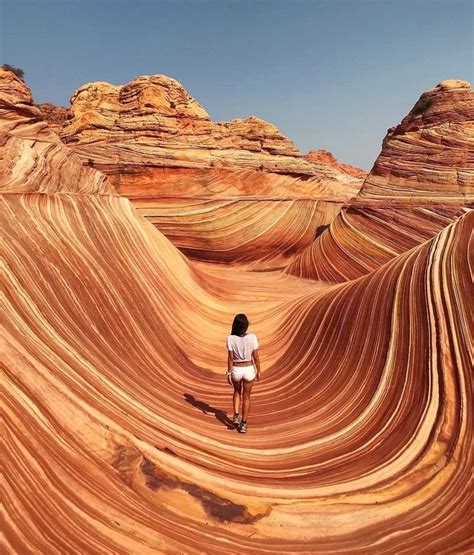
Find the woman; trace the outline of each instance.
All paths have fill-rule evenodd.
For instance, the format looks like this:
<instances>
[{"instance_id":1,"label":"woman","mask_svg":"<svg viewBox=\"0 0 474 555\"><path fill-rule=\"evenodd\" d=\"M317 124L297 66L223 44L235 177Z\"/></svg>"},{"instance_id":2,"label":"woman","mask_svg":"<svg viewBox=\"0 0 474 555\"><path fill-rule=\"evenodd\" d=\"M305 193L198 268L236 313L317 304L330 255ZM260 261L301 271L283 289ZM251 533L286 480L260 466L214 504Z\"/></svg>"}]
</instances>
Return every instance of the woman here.
<instances>
[{"instance_id":1,"label":"woman","mask_svg":"<svg viewBox=\"0 0 474 555\"><path fill-rule=\"evenodd\" d=\"M247 430L247 418L250 407L250 395L254 381L260 379L260 364L258 351L259 345L256 335L252 333L246 334L249 322L245 314L237 314L233 321L231 333L227 338L226 343L228 354L228 368L227 375L229 383L234 386L233 401L234 413L233 420L233 424L238 427L239 433L245 433ZM239 411L242 396L243 396L242 419L240 418Z\"/></svg>"}]
</instances>

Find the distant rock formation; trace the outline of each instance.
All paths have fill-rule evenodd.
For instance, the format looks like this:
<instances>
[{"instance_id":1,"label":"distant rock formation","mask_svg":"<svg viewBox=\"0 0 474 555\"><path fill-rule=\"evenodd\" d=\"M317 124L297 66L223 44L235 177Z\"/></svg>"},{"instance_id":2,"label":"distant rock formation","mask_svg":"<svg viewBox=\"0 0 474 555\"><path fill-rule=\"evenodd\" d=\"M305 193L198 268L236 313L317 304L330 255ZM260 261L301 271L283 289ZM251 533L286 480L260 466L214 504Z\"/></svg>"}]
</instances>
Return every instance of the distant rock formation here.
<instances>
[{"instance_id":1,"label":"distant rock formation","mask_svg":"<svg viewBox=\"0 0 474 555\"><path fill-rule=\"evenodd\" d=\"M327 166L336 168L352 176L365 178L367 176L367 172L359 168L346 164L341 163L336 159L332 153L324 149L317 150L310 150L304 157L308 160L315 163L327 165Z\"/></svg>"},{"instance_id":2,"label":"distant rock formation","mask_svg":"<svg viewBox=\"0 0 474 555\"><path fill-rule=\"evenodd\" d=\"M223 122L212 122L207 112L175 79L162 75L140 76L124 86L115 86L104 82L90 83L82 86L71 97L70 117L64 124L61 135L63 141L77 150L81 155L95 157L95 162L103 167L116 164L119 159L122 166L135 165L156 167L205 168L250 169L294 175L318 176L335 180L341 172L313 164L302 156L292 142L278 131L275 126L255 116Z\"/></svg>"},{"instance_id":3,"label":"distant rock formation","mask_svg":"<svg viewBox=\"0 0 474 555\"><path fill-rule=\"evenodd\" d=\"M117 194L105 175L85 166L81 158L68 151L58 137L43 120L43 115L40 109L34 105L30 91L23 81L11 72L0 69L0 112L2 144L2 153L0 175L0 191L4 193L12 191L24 193L28 192L51 193L65 190L69 193L104 193Z\"/></svg>"},{"instance_id":4,"label":"distant rock formation","mask_svg":"<svg viewBox=\"0 0 474 555\"><path fill-rule=\"evenodd\" d=\"M329 224L348 200L356 195L362 183L362 177L348 173L337 165L314 162L302 156L292 142L273 125L253 116L228 122L212 122L206 110L175 80L162 75L138 77L126 85L116 86L101 82L85 84L71 96L71 109L60 133L62 140L89 165L109 175L116 190L134 202L135 207L171 239L187 255L200 260L234 262L269 267L282 267L300 250L312 243L317 227ZM242 212L247 217L248 250L242 253ZM194 230L192 239L187 232L191 224Z\"/></svg>"},{"instance_id":5,"label":"distant rock formation","mask_svg":"<svg viewBox=\"0 0 474 555\"><path fill-rule=\"evenodd\" d=\"M126 85L116 86L101 82L87 84L79 88L71 98L71 118L66 124L62 133L63 142L81 144L95 143L106 139L115 144L130 142L139 138L143 139L148 146L153 145L170 150L168 158L165 150L156 165L178 165L186 167L210 166L212 161L225 164L226 156L232 158L233 150L248 151L248 158L233 161L240 164L258 167L259 161L255 155L260 154L265 161L265 155L294 156L299 153L290 141L278 132L276 127L256 117L213 123L205 110L177 81L163 75L138 77ZM179 147L188 149L191 154L180 156Z\"/></svg>"},{"instance_id":6,"label":"distant rock formation","mask_svg":"<svg viewBox=\"0 0 474 555\"><path fill-rule=\"evenodd\" d=\"M32 97L31 92L23 80L17 77L13 72L5 70L0 65L0 98L2 105L2 114L5 119L8 114L7 111L7 106L15 103L22 104L32 104Z\"/></svg>"},{"instance_id":7,"label":"distant rock formation","mask_svg":"<svg viewBox=\"0 0 474 555\"><path fill-rule=\"evenodd\" d=\"M359 195L361 199L380 199L402 201L416 203L424 199L429 201L462 202L471 198L474 193L473 159L474 153L473 139L474 135L474 92L468 82L459 80L445 80L427 92L423 93L410 112L399 125L389 130L383 142L383 148L364 184Z\"/></svg>"},{"instance_id":8,"label":"distant rock formation","mask_svg":"<svg viewBox=\"0 0 474 555\"><path fill-rule=\"evenodd\" d=\"M384 139L381 152L359 193L331 224L329 229L323 233L303 252L293 259L287 268L288 273L314 279L339 282L357 278L374 270L403 252L429 239L474 205L474 92L467 81L448 80L425 92L398 126L391 128Z\"/></svg>"},{"instance_id":9,"label":"distant rock formation","mask_svg":"<svg viewBox=\"0 0 474 555\"><path fill-rule=\"evenodd\" d=\"M65 121L69 115L69 109L64 107L59 106L49 103L36 104L41 112L45 121L47 122L49 127L58 134L60 134Z\"/></svg>"}]
</instances>

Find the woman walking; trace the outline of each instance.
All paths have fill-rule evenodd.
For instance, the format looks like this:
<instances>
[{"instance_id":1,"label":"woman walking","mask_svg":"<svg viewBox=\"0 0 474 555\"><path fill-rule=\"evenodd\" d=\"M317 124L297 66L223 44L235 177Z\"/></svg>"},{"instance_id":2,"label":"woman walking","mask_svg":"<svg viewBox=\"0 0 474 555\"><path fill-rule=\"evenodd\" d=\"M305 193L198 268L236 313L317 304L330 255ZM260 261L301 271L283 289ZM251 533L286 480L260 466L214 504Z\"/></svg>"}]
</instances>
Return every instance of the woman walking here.
<instances>
[{"instance_id":1,"label":"woman walking","mask_svg":"<svg viewBox=\"0 0 474 555\"><path fill-rule=\"evenodd\" d=\"M229 383L234 386L233 401L234 414L233 419L233 424L238 427L239 433L245 433L247 430L247 419L250 408L250 395L255 379L260 379L260 364L258 351L259 345L256 335L252 333L247 333L249 322L246 314L237 314L233 321L231 333L227 338L226 343L228 354L228 366L227 375ZM242 400L242 419L239 413L241 402Z\"/></svg>"}]
</instances>

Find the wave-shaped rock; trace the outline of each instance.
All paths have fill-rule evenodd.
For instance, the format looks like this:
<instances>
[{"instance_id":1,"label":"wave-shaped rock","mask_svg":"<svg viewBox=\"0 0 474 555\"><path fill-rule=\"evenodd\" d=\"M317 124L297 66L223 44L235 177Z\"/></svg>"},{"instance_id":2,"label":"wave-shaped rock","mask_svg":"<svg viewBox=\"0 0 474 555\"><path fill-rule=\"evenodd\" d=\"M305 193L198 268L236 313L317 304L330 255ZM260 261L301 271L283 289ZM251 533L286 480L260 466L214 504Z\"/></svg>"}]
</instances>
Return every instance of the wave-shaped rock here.
<instances>
[{"instance_id":1,"label":"wave-shaped rock","mask_svg":"<svg viewBox=\"0 0 474 555\"><path fill-rule=\"evenodd\" d=\"M357 278L375 269L395 256L432 237L474 205L474 92L466 81L452 80L445 81L423 94L410 112L397 127L390 129L384 140L381 152L357 196L339 214L327 231L291 261L287 269L288 273L308 278L339 282Z\"/></svg>"},{"instance_id":2,"label":"wave-shaped rock","mask_svg":"<svg viewBox=\"0 0 474 555\"><path fill-rule=\"evenodd\" d=\"M468 249L474 214L468 213L446 226L432 239L390 259L377 270L354 281L329 287L282 273L255 273L233 266L206 267L189 261L123 197L104 187L108 180L86 167L79 186L63 168L77 160L66 147L49 139L30 107L2 98L0 149L18 147L14 186L8 182L10 173L0 175L5 271L5 307L2 355L4 551L11 553L336 553L455 553L472 551L473 540L468 518L472 489L472 317ZM255 387L249 433L244 437L229 429L230 392L223 375L223 343L231 316L245 306L262 346L263 377ZM40 189L25 188L19 176L23 167L26 183L33 167L41 181Z\"/></svg>"},{"instance_id":3,"label":"wave-shaped rock","mask_svg":"<svg viewBox=\"0 0 474 555\"><path fill-rule=\"evenodd\" d=\"M389 130L384 140L382 150L360 192L361 199L370 199L393 200L418 203L424 199L429 201L454 202L473 200L474 192L474 145L474 92L468 82L457 80L446 80L421 95L414 107L398 126Z\"/></svg>"},{"instance_id":4,"label":"wave-shaped rock","mask_svg":"<svg viewBox=\"0 0 474 555\"><path fill-rule=\"evenodd\" d=\"M61 130L62 140L88 164L108 174L117 191L133 201L135 207L174 242L188 256L203 260L249 263L263 267L284 266L298 252L311 244L319 227L329 224L348 200L356 195L362 183L362 178L333 164L301 156L296 147L271 124L253 116L228 122L212 122L204 108L175 80L162 75L138 77L126 85L116 86L101 82L84 85L72 95L70 113ZM248 247L243 255L239 246L242 236L241 220L244 216L249 220L244 232ZM192 238L188 232L191 225L194 231Z\"/></svg>"}]
</instances>

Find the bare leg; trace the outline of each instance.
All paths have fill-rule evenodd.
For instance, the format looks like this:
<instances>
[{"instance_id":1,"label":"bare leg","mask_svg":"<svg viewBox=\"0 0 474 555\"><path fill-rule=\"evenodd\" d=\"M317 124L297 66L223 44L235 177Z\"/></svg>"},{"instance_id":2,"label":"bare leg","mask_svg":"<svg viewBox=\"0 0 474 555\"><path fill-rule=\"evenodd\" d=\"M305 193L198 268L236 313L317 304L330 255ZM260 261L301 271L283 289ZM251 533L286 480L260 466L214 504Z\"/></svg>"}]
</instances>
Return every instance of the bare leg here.
<instances>
[{"instance_id":1,"label":"bare leg","mask_svg":"<svg viewBox=\"0 0 474 555\"><path fill-rule=\"evenodd\" d=\"M249 413L250 407L250 396L253 384L255 380L247 381L243 380L243 400L242 421L246 421Z\"/></svg>"},{"instance_id":2,"label":"bare leg","mask_svg":"<svg viewBox=\"0 0 474 555\"><path fill-rule=\"evenodd\" d=\"M239 413L240 404L241 400L242 382L244 380L236 381L232 380L233 386L234 386L233 401L234 413Z\"/></svg>"}]
</instances>

